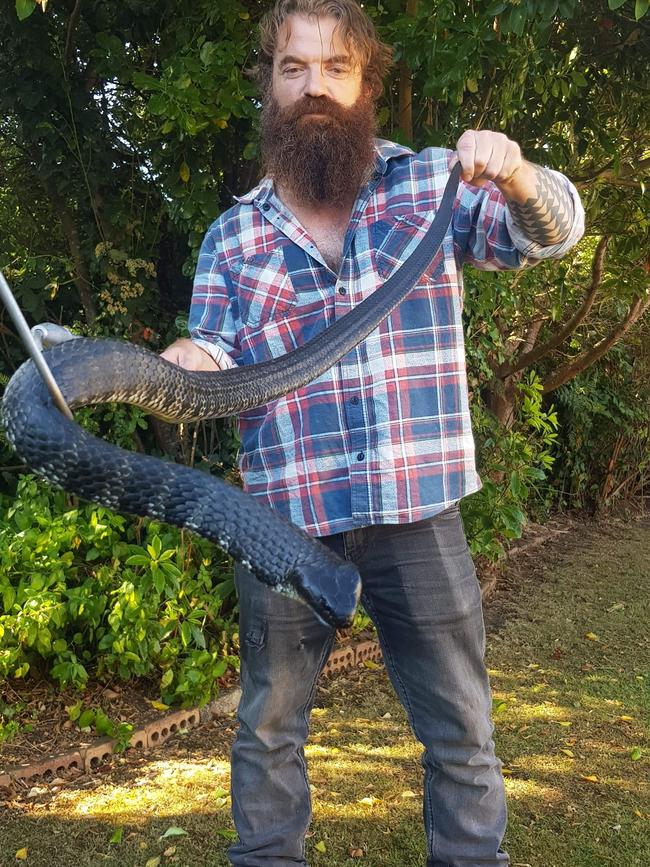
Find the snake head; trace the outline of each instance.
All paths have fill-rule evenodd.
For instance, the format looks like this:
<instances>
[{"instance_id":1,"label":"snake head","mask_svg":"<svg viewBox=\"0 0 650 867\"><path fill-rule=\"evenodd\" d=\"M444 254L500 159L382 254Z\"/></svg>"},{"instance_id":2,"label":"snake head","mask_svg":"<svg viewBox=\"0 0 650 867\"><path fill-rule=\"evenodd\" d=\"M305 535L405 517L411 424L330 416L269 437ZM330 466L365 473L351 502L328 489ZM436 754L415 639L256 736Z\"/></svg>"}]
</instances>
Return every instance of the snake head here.
<instances>
[{"instance_id":1,"label":"snake head","mask_svg":"<svg viewBox=\"0 0 650 867\"><path fill-rule=\"evenodd\" d=\"M335 562L313 563L297 563L286 577L301 599L310 606L317 616L325 623L338 629L351 625L359 601L361 590L361 580L357 569L352 563L332 558Z\"/></svg>"}]
</instances>

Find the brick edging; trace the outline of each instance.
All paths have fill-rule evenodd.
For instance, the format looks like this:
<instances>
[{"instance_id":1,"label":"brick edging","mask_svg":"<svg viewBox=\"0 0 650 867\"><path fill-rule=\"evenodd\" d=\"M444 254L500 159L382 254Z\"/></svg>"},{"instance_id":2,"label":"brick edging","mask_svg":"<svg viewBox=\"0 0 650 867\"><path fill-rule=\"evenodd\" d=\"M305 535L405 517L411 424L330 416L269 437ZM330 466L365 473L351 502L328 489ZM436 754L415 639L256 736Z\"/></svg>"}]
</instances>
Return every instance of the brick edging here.
<instances>
[{"instance_id":1,"label":"brick edging","mask_svg":"<svg viewBox=\"0 0 650 867\"><path fill-rule=\"evenodd\" d=\"M6 773L0 774L0 788L14 789L14 783L20 781L32 785L44 777L52 779L72 768L89 773L112 758L116 740L105 737L89 743L84 743L64 754L47 756L33 764L24 763L8 768ZM185 731L207 724L215 718L235 711L242 691L238 686L224 692L218 697L204 706L175 711L150 722L141 729L134 731L130 739L130 747L148 750L163 744L179 731ZM333 676L358 666L367 660L381 662L382 656L378 641L364 641L356 644L337 647L332 651L322 672L323 676Z\"/></svg>"}]
</instances>

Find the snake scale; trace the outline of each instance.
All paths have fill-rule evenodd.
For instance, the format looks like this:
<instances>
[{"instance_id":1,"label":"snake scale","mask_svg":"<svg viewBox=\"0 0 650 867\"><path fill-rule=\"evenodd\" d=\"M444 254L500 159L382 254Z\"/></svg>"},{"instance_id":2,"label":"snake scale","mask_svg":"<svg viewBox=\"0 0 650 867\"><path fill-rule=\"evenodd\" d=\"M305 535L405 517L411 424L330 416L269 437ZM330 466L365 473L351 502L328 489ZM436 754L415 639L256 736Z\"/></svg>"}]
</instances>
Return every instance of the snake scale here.
<instances>
[{"instance_id":1,"label":"snake scale","mask_svg":"<svg viewBox=\"0 0 650 867\"><path fill-rule=\"evenodd\" d=\"M243 491L201 471L126 451L91 435L59 412L33 361L29 360L18 369L6 387L1 412L6 436L29 469L67 491L120 512L146 516L195 531L218 544L268 586L307 602L322 621L338 628L351 623L360 595L360 579L357 569ZM142 348L121 341L80 338L58 345L43 353L70 409L107 402L123 402L136 405L166 421L185 422L235 414L270 402L301 387L322 374L372 332L405 297L433 259L448 229L461 166L453 167L433 223L410 257L368 298L306 344L281 357L258 364L211 373L186 371Z\"/></svg>"}]
</instances>

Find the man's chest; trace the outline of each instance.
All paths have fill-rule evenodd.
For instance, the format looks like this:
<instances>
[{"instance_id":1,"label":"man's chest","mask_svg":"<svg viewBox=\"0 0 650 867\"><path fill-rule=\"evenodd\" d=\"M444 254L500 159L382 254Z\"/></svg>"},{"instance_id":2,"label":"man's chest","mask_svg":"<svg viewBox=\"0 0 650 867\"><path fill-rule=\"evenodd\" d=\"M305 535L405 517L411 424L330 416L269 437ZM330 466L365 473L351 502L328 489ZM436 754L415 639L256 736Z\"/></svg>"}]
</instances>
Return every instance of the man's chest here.
<instances>
[{"instance_id":1,"label":"man's chest","mask_svg":"<svg viewBox=\"0 0 650 867\"><path fill-rule=\"evenodd\" d=\"M344 243L349 221L348 214L339 217L329 218L308 217L304 215L301 219L301 223L314 242L318 250L328 266L335 273L339 273L343 257Z\"/></svg>"},{"instance_id":2,"label":"man's chest","mask_svg":"<svg viewBox=\"0 0 650 867\"><path fill-rule=\"evenodd\" d=\"M334 229L320 229L322 230L310 232L316 246L330 269L336 274L340 271L343 255L345 230L341 231Z\"/></svg>"}]
</instances>

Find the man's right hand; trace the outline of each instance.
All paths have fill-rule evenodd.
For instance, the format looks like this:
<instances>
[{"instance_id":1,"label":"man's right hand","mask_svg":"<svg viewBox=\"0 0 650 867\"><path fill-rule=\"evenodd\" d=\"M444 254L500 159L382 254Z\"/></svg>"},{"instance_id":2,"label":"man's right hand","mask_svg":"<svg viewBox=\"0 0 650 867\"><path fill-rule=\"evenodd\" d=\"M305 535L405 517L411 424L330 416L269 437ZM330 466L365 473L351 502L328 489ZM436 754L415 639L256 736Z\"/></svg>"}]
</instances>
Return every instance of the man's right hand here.
<instances>
[{"instance_id":1,"label":"man's right hand","mask_svg":"<svg viewBox=\"0 0 650 867\"><path fill-rule=\"evenodd\" d=\"M161 353L161 357L172 363L189 370L200 371L209 371L213 372L221 369L212 357L197 345L190 338L180 338L168 347Z\"/></svg>"}]
</instances>

